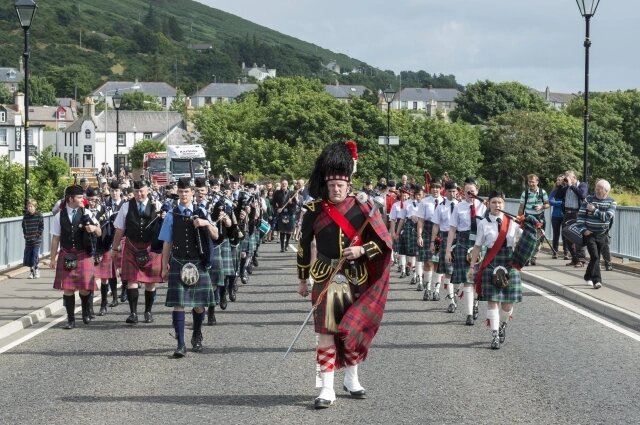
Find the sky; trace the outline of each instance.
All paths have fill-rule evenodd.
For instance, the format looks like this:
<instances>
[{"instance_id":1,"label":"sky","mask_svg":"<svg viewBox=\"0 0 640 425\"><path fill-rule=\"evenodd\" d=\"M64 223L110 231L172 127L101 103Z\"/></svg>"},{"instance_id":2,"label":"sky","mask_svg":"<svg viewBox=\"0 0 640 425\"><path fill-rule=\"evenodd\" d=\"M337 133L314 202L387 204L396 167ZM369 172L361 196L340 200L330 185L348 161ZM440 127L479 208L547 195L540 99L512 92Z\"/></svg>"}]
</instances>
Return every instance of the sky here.
<instances>
[{"instance_id":1,"label":"sky","mask_svg":"<svg viewBox=\"0 0 640 425\"><path fill-rule=\"evenodd\" d=\"M396 72L425 70L430 73L454 74L459 83L466 84L480 80L505 81L518 81L541 91L548 86L552 92L579 92L584 90L584 59L585 19L580 15L576 0L276 0L196 0L202 3L283 33L365 62L377 68ZM640 58L638 44L640 40L640 0L602 0L591 22L590 75L590 91L640 89Z\"/></svg>"}]
</instances>

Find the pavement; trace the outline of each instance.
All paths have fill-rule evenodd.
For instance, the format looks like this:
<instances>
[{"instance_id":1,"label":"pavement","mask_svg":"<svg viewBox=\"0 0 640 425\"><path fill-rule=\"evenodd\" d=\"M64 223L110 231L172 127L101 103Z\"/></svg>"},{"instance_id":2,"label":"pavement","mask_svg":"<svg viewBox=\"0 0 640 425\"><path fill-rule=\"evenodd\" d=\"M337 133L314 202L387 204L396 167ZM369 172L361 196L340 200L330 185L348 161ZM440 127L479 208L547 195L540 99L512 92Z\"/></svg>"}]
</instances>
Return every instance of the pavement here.
<instances>
[{"instance_id":1,"label":"pavement","mask_svg":"<svg viewBox=\"0 0 640 425\"><path fill-rule=\"evenodd\" d=\"M636 331L640 331L640 263L628 263L622 264L620 260L614 259L614 271L602 270L603 282L602 288L598 289L586 285L583 276L585 269L566 266L567 261L560 259L555 260L544 251L539 254L536 266L528 266L522 270L523 281L535 285L605 317L616 321ZM48 263L45 259L41 264L41 277L37 279L28 279L29 271L25 266L0 273L0 340L10 336L43 321L50 316L62 314L63 306L60 292L51 288L55 272L48 267ZM95 302L99 304L100 294L96 291ZM290 262L281 266L291 266Z\"/></svg>"}]
</instances>

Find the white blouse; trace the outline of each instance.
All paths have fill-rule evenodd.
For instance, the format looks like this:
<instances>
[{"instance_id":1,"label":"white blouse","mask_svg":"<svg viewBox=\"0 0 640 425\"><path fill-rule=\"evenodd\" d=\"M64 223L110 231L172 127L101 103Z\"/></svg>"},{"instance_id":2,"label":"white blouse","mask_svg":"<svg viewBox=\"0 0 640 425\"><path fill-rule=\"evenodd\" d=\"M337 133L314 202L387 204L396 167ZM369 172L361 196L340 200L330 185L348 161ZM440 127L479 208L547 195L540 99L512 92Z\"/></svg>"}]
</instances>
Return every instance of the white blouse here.
<instances>
[{"instance_id":1,"label":"white blouse","mask_svg":"<svg viewBox=\"0 0 640 425\"><path fill-rule=\"evenodd\" d=\"M489 218L478 222L477 235L475 242L475 246L485 246L488 248L492 248L498 236L499 230L496 219L499 218L503 220L505 219L505 215L495 216L489 214ZM507 232L506 241L508 247L514 247L521 232L520 226L512 219L510 219L509 227Z\"/></svg>"}]
</instances>

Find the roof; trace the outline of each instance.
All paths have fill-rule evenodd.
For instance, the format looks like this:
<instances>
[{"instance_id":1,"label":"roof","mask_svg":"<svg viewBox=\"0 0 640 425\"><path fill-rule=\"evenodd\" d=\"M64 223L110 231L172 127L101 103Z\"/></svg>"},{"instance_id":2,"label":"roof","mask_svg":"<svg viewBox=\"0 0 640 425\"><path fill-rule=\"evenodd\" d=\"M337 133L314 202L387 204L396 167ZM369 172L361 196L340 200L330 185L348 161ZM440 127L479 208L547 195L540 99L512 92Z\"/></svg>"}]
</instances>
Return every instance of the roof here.
<instances>
[{"instance_id":1,"label":"roof","mask_svg":"<svg viewBox=\"0 0 640 425\"><path fill-rule=\"evenodd\" d=\"M24 74L15 68L9 67L0 67L0 83L14 83L22 81L24 78Z\"/></svg>"},{"instance_id":2,"label":"roof","mask_svg":"<svg viewBox=\"0 0 640 425\"><path fill-rule=\"evenodd\" d=\"M553 92L549 91L548 86L545 91L540 91L533 89L530 90L537 94L541 97L548 102L552 103L556 103L567 104L578 95L571 93L565 93Z\"/></svg>"},{"instance_id":3,"label":"roof","mask_svg":"<svg viewBox=\"0 0 640 425\"><path fill-rule=\"evenodd\" d=\"M352 96L361 97L367 89L365 86L357 85L325 85L325 90L330 94L336 98L341 99L347 99Z\"/></svg>"},{"instance_id":4,"label":"roof","mask_svg":"<svg viewBox=\"0 0 640 425\"><path fill-rule=\"evenodd\" d=\"M209 97L236 98L245 92L252 91L258 88L258 84L243 83L239 84L235 83L211 83L194 94L195 97L200 97L204 96Z\"/></svg>"},{"instance_id":5,"label":"roof","mask_svg":"<svg viewBox=\"0 0 640 425\"><path fill-rule=\"evenodd\" d=\"M140 86L134 90L139 91L149 95L160 97L176 96L176 89L165 82L152 82L110 81L105 83L90 94L93 96L99 96L100 92L112 95L117 90L127 91L125 89L129 90L135 86Z\"/></svg>"},{"instance_id":6,"label":"roof","mask_svg":"<svg viewBox=\"0 0 640 425\"><path fill-rule=\"evenodd\" d=\"M461 92L456 89L442 88L404 88L394 97L394 101L422 101L429 102L433 100L441 102L453 102L455 99Z\"/></svg>"},{"instance_id":7,"label":"roof","mask_svg":"<svg viewBox=\"0 0 640 425\"><path fill-rule=\"evenodd\" d=\"M46 121L56 121L55 111L60 107L58 106L29 106L29 117L30 123ZM65 111L65 118L61 118L57 121L64 122L71 122L75 120L75 116L74 112L71 108L67 107L62 107Z\"/></svg>"},{"instance_id":8,"label":"roof","mask_svg":"<svg viewBox=\"0 0 640 425\"><path fill-rule=\"evenodd\" d=\"M117 126L120 132L156 133L165 131L183 123L182 115L178 112L154 111L139 111L121 110L119 113L119 124L116 123L116 112L112 110L106 113L106 128L105 125L105 111L103 110L94 117L95 131L99 133L107 131L111 132L115 132ZM89 119L81 117L65 130L67 132L78 132L82 129L82 124Z\"/></svg>"}]
</instances>

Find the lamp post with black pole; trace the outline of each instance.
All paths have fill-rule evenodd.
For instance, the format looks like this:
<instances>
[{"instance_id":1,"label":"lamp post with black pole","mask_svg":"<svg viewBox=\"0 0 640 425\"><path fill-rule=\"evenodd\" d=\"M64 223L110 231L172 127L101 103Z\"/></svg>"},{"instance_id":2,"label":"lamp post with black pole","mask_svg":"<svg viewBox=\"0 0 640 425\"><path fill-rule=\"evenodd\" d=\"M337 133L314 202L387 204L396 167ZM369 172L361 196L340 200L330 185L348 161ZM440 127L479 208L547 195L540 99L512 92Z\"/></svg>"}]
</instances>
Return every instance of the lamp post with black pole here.
<instances>
[{"instance_id":1,"label":"lamp post with black pole","mask_svg":"<svg viewBox=\"0 0 640 425\"><path fill-rule=\"evenodd\" d=\"M119 145L119 111L121 106L122 96L120 95L117 89L112 98L114 108L116 111L116 155L115 168L116 178L119 179L120 173L120 168Z\"/></svg>"},{"instance_id":2,"label":"lamp post with black pole","mask_svg":"<svg viewBox=\"0 0 640 425\"><path fill-rule=\"evenodd\" d=\"M24 49L23 53L24 63L24 115L25 141L24 145L25 155L25 168L24 203L26 208L29 198L29 156L30 154L29 141L29 55L30 57L28 38L29 34L29 30L38 7L35 1L31 0L16 0L14 6L21 26L24 32Z\"/></svg>"},{"instance_id":3,"label":"lamp post with black pole","mask_svg":"<svg viewBox=\"0 0 640 425\"><path fill-rule=\"evenodd\" d=\"M588 159L588 151L589 133L588 129L589 119L589 49L591 45L590 34L590 19L594 16L599 5L600 0L575 0L578 6L581 14L585 19L585 39L584 43L585 51L585 72L584 76L585 80L584 99L583 132L583 169L584 181L588 184L589 180Z\"/></svg>"},{"instance_id":4,"label":"lamp post with black pole","mask_svg":"<svg viewBox=\"0 0 640 425\"><path fill-rule=\"evenodd\" d=\"M393 100L396 93L391 87L390 84L387 89L383 92L385 100L387 104L387 135L386 139L387 151L387 169L386 176L387 184L390 180L390 118L391 104Z\"/></svg>"}]
</instances>

